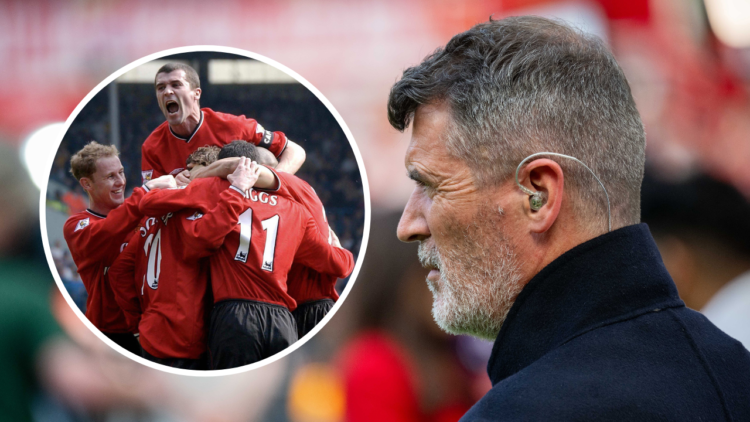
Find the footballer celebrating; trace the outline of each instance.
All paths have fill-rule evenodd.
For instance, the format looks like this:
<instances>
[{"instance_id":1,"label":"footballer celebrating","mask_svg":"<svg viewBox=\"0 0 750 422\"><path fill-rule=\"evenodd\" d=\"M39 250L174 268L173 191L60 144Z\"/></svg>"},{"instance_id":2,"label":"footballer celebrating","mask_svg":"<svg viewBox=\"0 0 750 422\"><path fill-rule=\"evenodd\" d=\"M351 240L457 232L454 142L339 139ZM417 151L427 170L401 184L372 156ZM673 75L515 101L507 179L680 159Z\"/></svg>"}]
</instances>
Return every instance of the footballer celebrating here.
<instances>
[{"instance_id":1,"label":"footballer celebrating","mask_svg":"<svg viewBox=\"0 0 750 422\"><path fill-rule=\"evenodd\" d=\"M123 167L118 157L119 151L113 146L106 146L92 141L71 157L71 171L89 197L89 208L68 218L63 229L63 233L88 295L86 315L95 327L117 344L135 354L140 354L140 346L128 327L122 311L116 303L108 278L108 270L121 251L123 244L137 226L142 217L137 205L149 188L176 186L173 178L160 178L148 182L147 187L135 188L131 196L125 200L126 180Z\"/></svg>"},{"instance_id":2,"label":"footballer celebrating","mask_svg":"<svg viewBox=\"0 0 750 422\"><path fill-rule=\"evenodd\" d=\"M186 245L191 239L185 239L186 233L182 226L195 218L218 219L230 229L237 224L238 214L233 209L241 208L245 192L252 187L257 179L260 170L254 163L249 166L239 167L229 177L231 183L218 197L218 202L212 205L213 209L188 210L145 219L110 270L110 278L116 298L123 310L130 328L139 330L143 357L154 362L167 366L185 369L200 370L208 369L206 352L208 311L212 304L209 288L208 260L186 257ZM218 148L209 146L200 148L188 158L188 164L216 157ZM221 236L216 242L222 242Z\"/></svg>"},{"instance_id":3,"label":"footballer celebrating","mask_svg":"<svg viewBox=\"0 0 750 422\"><path fill-rule=\"evenodd\" d=\"M306 154L303 148L290 140L281 132L273 132L266 130L255 120L240 116L217 112L209 108L200 108L201 87L198 73L191 67L181 63L167 63L159 69L155 77L155 87L158 104L165 117L166 121L153 131L142 145L142 177L144 181L164 175L171 174L177 176L184 170L185 159L199 147L211 145L221 147L232 140L240 139L270 150L279 160L278 170L294 174L304 162ZM188 182L180 174L178 181Z\"/></svg>"},{"instance_id":4,"label":"footballer celebrating","mask_svg":"<svg viewBox=\"0 0 750 422\"><path fill-rule=\"evenodd\" d=\"M272 191L250 189L244 207L226 213L229 224L218 219L196 214L192 221L181 220L187 232L183 246L187 259L209 256L214 305L209 331L209 357L212 369L225 369L254 363L281 351L298 339L296 324L290 311L296 307L296 302L287 293L286 279L294 260L317 271L344 278L351 273L354 264L352 254L341 247L334 235L332 246L328 242L328 236L320 233L314 219L306 209L292 199L285 180L294 176L265 169L275 176L276 188ZM153 191L139 204L146 215L160 215L183 208L205 208L216 203L216 194L228 188L229 181L213 177L194 181L186 189ZM236 140L223 148L220 157L229 156L256 157L255 145Z\"/></svg>"},{"instance_id":5,"label":"footballer celebrating","mask_svg":"<svg viewBox=\"0 0 750 422\"><path fill-rule=\"evenodd\" d=\"M296 301L297 306L292 312L297 325L298 337L301 338L309 332L325 317L339 297L335 287L338 278L334 275L322 273L295 261L288 275L287 286L287 293ZM329 227L322 202L312 187L305 181L298 177L289 177L283 176L292 199L304 207L314 219L320 233L324 236L329 236ZM234 170L240 160L236 158L224 158L203 168L191 171L191 178L197 178L214 176L225 177ZM262 149L255 149L258 156L258 162L267 166L276 167L275 159L269 151Z\"/></svg>"}]
</instances>

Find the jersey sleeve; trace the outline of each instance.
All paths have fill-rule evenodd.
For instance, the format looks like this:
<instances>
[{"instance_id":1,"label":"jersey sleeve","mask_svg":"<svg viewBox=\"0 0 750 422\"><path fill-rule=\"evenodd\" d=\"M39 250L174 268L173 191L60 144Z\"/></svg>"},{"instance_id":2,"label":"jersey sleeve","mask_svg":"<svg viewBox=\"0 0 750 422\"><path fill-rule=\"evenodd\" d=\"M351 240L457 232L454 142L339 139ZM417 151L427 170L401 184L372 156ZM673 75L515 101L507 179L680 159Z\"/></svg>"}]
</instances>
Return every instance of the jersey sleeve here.
<instances>
[{"instance_id":1,"label":"jersey sleeve","mask_svg":"<svg viewBox=\"0 0 750 422\"><path fill-rule=\"evenodd\" d=\"M237 117L237 121L241 128L240 138L246 140L254 144L259 147L265 148L272 152L277 158L281 155L286 147L288 141L286 135L281 132L274 132L266 130L263 126L253 119L248 119L243 115Z\"/></svg>"},{"instance_id":2,"label":"jersey sleeve","mask_svg":"<svg viewBox=\"0 0 750 422\"><path fill-rule=\"evenodd\" d=\"M294 257L294 262L301 264L321 273L333 275L339 278L345 278L352 272L354 265L354 261L352 253L345 249L328 244L328 239L320 233L313 218L309 216L306 225L303 239Z\"/></svg>"},{"instance_id":3,"label":"jersey sleeve","mask_svg":"<svg viewBox=\"0 0 750 422\"><path fill-rule=\"evenodd\" d=\"M195 181L183 188L165 189L154 189L147 193L140 202L139 207L140 212L144 215L153 217L157 217L184 209L197 209L205 212L209 210L213 207L206 195L202 193L202 187L206 184Z\"/></svg>"},{"instance_id":4,"label":"jersey sleeve","mask_svg":"<svg viewBox=\"0 0 750 422\"><path fill-rule=\"evenodd\" d=\"M130 239L127 245L120 254L108 271L110 285L114 293L116 301L123 311L130 332L137 332L142 312L139 298L135 283L137 254L140 246L140 236L137 231Z\"/></svg>"},{"instance_id":5,"label":"jersey sleeve","mask_svg":"<svg viewBox=\"0 0 750 422\"><path fill-rule=\"evenodd\" d=\"M147 149L145 143L143 148L142 146L142 157L141 161L142 173L142 183L144 184L150 180L157 178L161 176L166 175L158 160L153 156L152 152Z\"/></svg>"},{"instance_id":6,"label":"jersey sleeve","mask_svg":"<svg viewBox=\"0 0 750 422\"><path fill-rule=\"evenodd\" d=\"M141 188L136 188L130 197L125 200L123 204L110 212L105 218L81 227L76 220L69 219L64 226L64 236L71 250L84 251L88 260L94 261L105 258L109 251L108 247L113 239L123 238L127 233L135 229L142 217L138 207L140 200L145 196L145 190Z\"/></svg>"},{"instance_id":7,"label":"jersey sleeve","mask_svg":"<svg viewBox=\"0 0 750 422\"><path fill-rule=\"evenodd\" d=\"M182 226L183 240L183 259L195 259L211 255L223 245L225 237L231 232L238 222L240 213L244 211L248 206L245 195L232 186L223 191L220 195L218 204L204 215L197 213L179 220Z\"/></svg>"}]
</instances>

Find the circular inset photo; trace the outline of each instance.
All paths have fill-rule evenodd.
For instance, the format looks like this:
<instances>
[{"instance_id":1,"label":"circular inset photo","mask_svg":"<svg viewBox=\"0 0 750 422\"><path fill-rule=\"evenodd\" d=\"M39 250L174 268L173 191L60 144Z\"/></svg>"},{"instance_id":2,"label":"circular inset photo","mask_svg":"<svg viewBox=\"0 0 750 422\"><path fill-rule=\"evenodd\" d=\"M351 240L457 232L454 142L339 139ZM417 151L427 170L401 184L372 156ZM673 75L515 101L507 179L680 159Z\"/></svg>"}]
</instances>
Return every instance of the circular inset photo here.
<instances>
[{"instance_id":1,"label":"circular inset photo","mask_svg":"<svg viewBox=\"0 0 750 422\"><path fill-rule=\"evenodd\" d=\"M290 70L262 56L231 48L187 48L155 54L130 64L105 80L82 101L66 123L66 131L56 154L41 208L43 240L51 268L63 294L85 324L110 346L143 364L170 372L195 375L222 375L247 370L283 357L313 336L334 314L356 278L367 241L370 213L369 194L362 159L348 129L335 109L313 86Z\"/></svg>"}]
</instances>

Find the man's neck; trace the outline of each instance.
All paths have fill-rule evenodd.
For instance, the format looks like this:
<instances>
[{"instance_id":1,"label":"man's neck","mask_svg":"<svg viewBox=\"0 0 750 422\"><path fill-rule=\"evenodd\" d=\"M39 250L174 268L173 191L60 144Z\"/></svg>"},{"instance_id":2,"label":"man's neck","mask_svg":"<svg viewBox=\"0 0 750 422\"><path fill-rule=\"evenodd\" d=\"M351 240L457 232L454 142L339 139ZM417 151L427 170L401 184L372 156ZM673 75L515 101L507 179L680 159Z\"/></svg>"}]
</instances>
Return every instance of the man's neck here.
<instances>
[{"instance_id":1,"label":"man's neck","mask_svg":"<svg viewBox=\"0 0 750 422\"><path fill-rule=\"evenodd\" d=\"M96 202L89 196L89 205L88 209L98 214L100 214L106 217L111 210L112 212L112 208L108 207Z\"/></svg>"},{"instance_id":2,"label":"man's neck","mask_svg":"<svg viewBox=\"0 0 750 422\"><path fill-rule=\"evenodd\" d=\"M175 125L170 125L171 130L176 134L182 137L187 138L191 136L200 122L201 112L199 108L195 113L193 113L184 120L181 124Z\"/></svg>"}]
</instances>

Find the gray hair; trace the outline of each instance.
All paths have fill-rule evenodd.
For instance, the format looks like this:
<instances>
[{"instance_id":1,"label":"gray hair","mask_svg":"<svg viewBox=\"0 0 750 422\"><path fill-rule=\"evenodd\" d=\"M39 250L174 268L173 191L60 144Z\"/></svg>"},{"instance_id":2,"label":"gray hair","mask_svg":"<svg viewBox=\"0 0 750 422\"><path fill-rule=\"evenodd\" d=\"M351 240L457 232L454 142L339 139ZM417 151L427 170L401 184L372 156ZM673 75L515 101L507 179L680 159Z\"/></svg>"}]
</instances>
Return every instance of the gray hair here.
<instances>
[{"instance_id":1,"label":"gray hair","mask_svg":"<svg viewBox=\"0 0 750 422\"><path fill-rule=\"evenodd\" d=\"M439 48L419 65L405 70L401 79L391 89L388 105L388 115L391 125L402 132L408 127L418 106L442 102L450 107L452 118L444 140L450 153L471 167L480 186L501 183L514 173L516 166L526 157L536 152L547 151L575 156L588 165L600 178L609 192L615 227L640 222L640 190L644 168L645 132L625 77L612 54L600 39L555 21L538 17L527 16L508 18L481 24L453 37L444 48ZM607 219L604 193L591 175L580 164L558 160L566 175L566 190L580 201L572 201L574 209L592 217Z\"/></svg>"}]
</instances>

